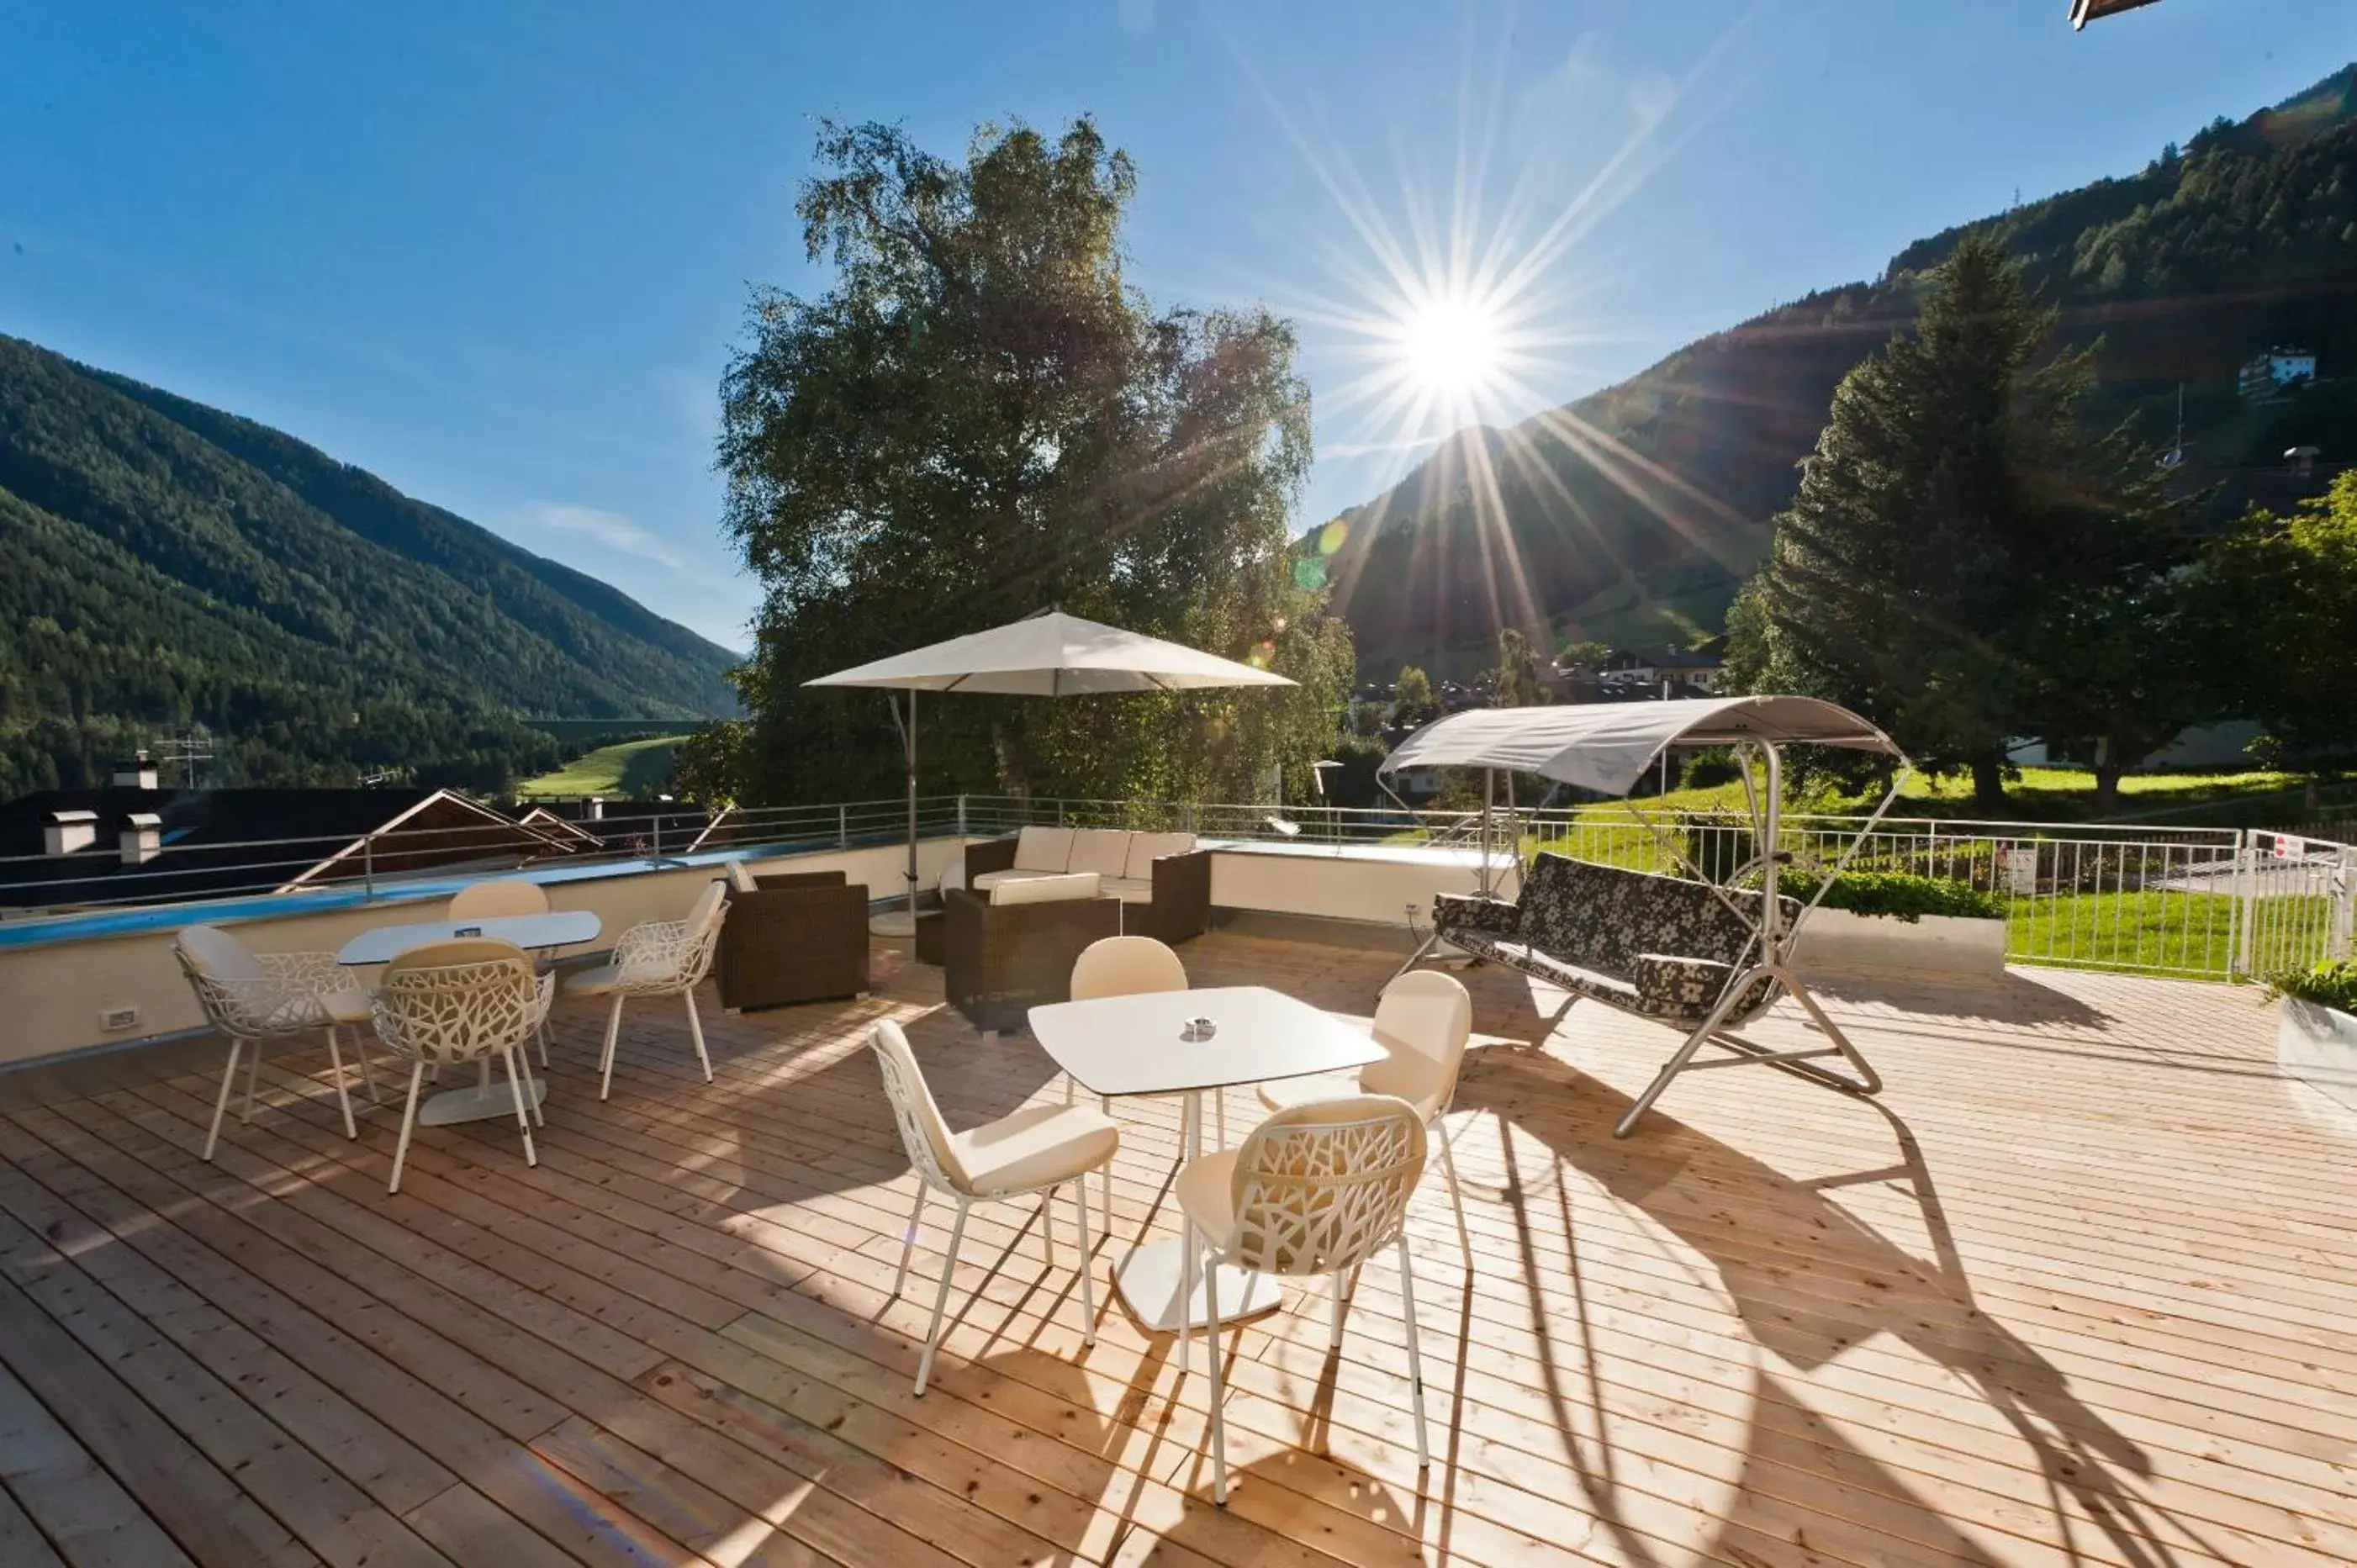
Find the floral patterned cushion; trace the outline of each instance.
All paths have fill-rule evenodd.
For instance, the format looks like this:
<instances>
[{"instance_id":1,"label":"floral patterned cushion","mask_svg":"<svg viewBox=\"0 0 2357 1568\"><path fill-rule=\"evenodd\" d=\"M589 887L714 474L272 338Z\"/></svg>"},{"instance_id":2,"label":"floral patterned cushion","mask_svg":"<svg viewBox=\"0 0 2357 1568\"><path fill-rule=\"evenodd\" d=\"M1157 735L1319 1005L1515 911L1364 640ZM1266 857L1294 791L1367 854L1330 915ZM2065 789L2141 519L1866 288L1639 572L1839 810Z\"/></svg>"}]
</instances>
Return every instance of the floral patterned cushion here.
<instances>
[{"instance_id":1,"label":"floral patterned cushion","mask_svg":"<svg viewBox=\"0 0 2357 1568\"><path fill-rule=\"evenodd\" d=\"M1714 888L1706 884L1542 854L1534 858L1518 903L1445 894L1436 901L1436 925L1457 945L1605 1001L1662 1017L1699 1018L1715 1005L1732 968L1751 953L1752 935L1749 916L1758 908L1758 891ZM1772 983L1755 982L1738 1015L1759 1011L1772 995ZM1798 916L1799 904L1789 897L1780 900L1788 923Z\"/></svg>"}]
</instances>

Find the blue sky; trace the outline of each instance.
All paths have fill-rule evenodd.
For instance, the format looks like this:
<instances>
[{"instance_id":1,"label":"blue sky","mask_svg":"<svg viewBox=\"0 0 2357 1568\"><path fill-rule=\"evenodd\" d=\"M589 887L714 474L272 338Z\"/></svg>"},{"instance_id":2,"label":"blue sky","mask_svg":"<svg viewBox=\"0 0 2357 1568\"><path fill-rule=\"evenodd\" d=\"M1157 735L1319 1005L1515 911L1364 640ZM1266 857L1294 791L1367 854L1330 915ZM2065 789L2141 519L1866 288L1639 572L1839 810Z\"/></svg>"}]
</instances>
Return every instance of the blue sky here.
<instances>
[{"instance_id":1,"label":"blue sky","mask_svg":"<svg viewBox=\"0 0 2357 1568\"><path fill-rule=\"evenodd\" d=\"M719 484L710 467L716 384L753 282L818 292L791 213L819 114L899 121L936 151L956 153L977 121L1017 115L1046 127L1089 111L1141 169L1129 242L1134 279L1161 305L1265 303L1299 318L1322 457L1301 507L1304 525L1374 494L1448 422L1445 410L1408 423L1363 384L1385 350L1362 331L1384 247L1453 228L1512 262L1537 257L1523 311L1538 342L1478 412L1512 419L1620 379L1690 338L1820 286L1874 274L1901 244L1953 222L2140 164L2219 113L2240 116L2357 58L2357 6L2347 0L2172 0L2072 35L2064 0L1534 0L1517 8L1408 0L1285 5L1124 0L1058 5L188 4L0 0L0 329L278 426L533 548L617 582L651 607L735 647L759 596L716 532Z\"/></svg>"}]
</instances>

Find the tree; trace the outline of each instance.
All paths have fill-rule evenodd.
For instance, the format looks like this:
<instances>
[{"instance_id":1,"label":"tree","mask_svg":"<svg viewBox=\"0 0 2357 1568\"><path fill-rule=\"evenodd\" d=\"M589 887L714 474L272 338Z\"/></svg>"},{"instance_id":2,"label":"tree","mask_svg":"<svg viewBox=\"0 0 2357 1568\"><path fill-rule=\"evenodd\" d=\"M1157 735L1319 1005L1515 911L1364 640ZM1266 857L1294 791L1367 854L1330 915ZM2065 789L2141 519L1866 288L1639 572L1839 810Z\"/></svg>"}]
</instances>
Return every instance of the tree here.
<instances>
[{"instance_id":1,"label":"tree","mask_svg":"<svg viewBox=\"0 0 2357 1568\"><path fill-rule=\"evenodd\" d=\"M893 789L901 749L885 704L872 693L813 693L802 682L831 669L1008 621L1048 606L1262 663L1302 682L1298 691L1065 701L946 699L923 704L927 778L934 788L1120 795L1248 794L1273 759L1297 771L1323 754L1351 666L1347 631L1288 571L1288 517L1311 456L1307 389L1295 374L1292 328L1264 311L1157 313L1125 280L1118 235L1136 175L1084 117L1052 140L1022 124L977 131L963 165L932 157L891 126L824 124L797 207L810 259L833 264L834 285L816 300L761 290L722 387L726 523L767 589L754 658L740 683L752 715L737 792L765 801Z\"/></svg>"},{"instance_id":2,"label":"tree","mask_svg":"<svg viewBox=\"0 0 2357 1568\"><path fill-rule=\"evenodd\" d=\"M1439 716L1440 707L1426 672L1418 666L1409 665L1402 669L1394 685L1391 721L1398 728L1414 728Z\"/></svg>"},{"instance_id":3,"label":"tree","mask_svg":"<svg viewBox=\"0 0 2357 1568\"><path fill-rule=\"evenodd\" d=\"M1531 650L1522 630L1507 626L1498 633L1498 665L1487 674L1495 706L1536 705L1547 702L1549 693L1540 679L1537 655Z\"/></svg>"},{"instance_id":4,"label":"tree","mask_svg":"<svg viewBox=\"0 0 2357 1568\"><path fill-rule=\"evenodd\" d=\"M2357 473L2342 473L2326 495L2304 503L2287 518L2255 510L2222 541L2203 578L2205 627L2232 628L2234 656L2218 661L2235 678L2227 696L2232 709L2261 720L2267 749L2287 765L2311 765L2357 756L2357 684L2349 674L2357 653ZM2225 639L2213 629L2207 651L2214 660Z\"/></svg>"},{"instance_id":5,"label":"tree","mask_svg":"<svg viewBox=\"0 0 2357 1568\"><path fill-rule=\"evenodd\" d=\"M1594 640L1574 640L1566 642L1557 655L1556 663L1562 670L1581 671L1591 675L1600 672L1612 655L1610 646L1604 642Z\"/></svg>"},{"instance_id":6,"label":"tree","mask_svg":"<svg viewBox=\"0 0 2357 1568\"><path fill-rule=\"evenodd\" d=\"M1837 700L1878 723L1921 762L1937 769L1969 768L1982 810L2001 807L2007 743L2024 735L2098 738L2111 779L2195 715L2200 694L2153 674L2179 570L2191 556L2181 505L2169 501L2121 437L2085 432L2078 416L2091 381L2092 349L2040 359L2055 321L2029 300L2018 269L1992 237L1967 235L1934 275L1914 328L1846 376L1792 506L1778 517L1770 560L1730 615L1730 677L1748 690L1787 690Z\"/></svg>"}]
</instances>

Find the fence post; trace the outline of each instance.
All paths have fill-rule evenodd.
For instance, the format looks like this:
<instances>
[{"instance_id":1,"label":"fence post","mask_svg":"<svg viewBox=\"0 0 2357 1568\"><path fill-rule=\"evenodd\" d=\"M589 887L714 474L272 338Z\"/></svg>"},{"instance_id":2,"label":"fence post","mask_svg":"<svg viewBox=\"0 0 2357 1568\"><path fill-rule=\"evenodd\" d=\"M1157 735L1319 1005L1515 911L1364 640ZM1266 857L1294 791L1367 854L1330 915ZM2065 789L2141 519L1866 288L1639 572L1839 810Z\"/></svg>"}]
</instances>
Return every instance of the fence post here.
<instances>
[{"instance_id":1,"label":"fence post","mask_svg":"<svg viewBox=\"0 0 2357 1568\"><path fill-rule=\"evenodd\" d=\"M2339 852L2332 906L2332 950L2330 956L2345 960L2357 956L2357 847L2342 846Z\"/></svg>"},{"instance_id":2,"label":"fence post","mask_svg":"<svg viewBox=\"0 0 2357 1568\"><path fill-rule=\"evenodd\" d=\"M2236 853L2236 883L2233 910L2236 927L2231 973L2237 977L2248 977L2254 969L2255 932L2257 897L2255 866L2258 830L2244 829L2237 832Z\"/></svg>"},{"instance_id":3,"label":"fence post","mask_svg":"<svg viewBox=\"0 0 2357 1568\"><path fill-rule=\"evenodd\" d=\"M373 875L373 849L377 830L372 830L364 836L363 844L364 883L364 899L372 903L374 896Z\"/></svg>"},{"instance_id":4,"label":"fence post","mask_svg":"<svg viewBox=\"0 0 2357 1568\"><path fill-rule=\"evenodd\" d=\"M844 848L847 848L848 843L847 822L847 803L839 803L837 808L838 821L838 846Z\"/></svg>"},{"instance_id":5,"label":"fence post","mask_svg":"<svg viewBox=\"0 0 2357 1568\"><path fill-rule=\"evenodd\" d=\"M962 792L957 798L957 832L962 840L968 835L968 795Z\"/></svg>"}]
</instances>

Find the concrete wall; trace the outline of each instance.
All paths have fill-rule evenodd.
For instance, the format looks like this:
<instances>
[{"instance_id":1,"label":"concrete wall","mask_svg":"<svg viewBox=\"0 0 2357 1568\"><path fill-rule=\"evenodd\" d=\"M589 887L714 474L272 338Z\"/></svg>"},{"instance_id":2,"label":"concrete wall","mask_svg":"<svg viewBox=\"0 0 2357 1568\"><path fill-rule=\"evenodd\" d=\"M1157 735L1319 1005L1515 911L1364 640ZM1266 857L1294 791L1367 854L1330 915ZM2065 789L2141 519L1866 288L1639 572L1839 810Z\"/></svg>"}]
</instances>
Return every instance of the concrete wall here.
<instances>
[{"instance_id":1,"label":"concrete wall","mask_svg":"<svg viewBox=\"0 0 2357 1568\"><path fill-rule=\"evenodd\" d=\"M0 950L0 1064L197 1028L205 1021L171 951L174 932L169 929ZM627 927L647 920L680 918L723 865L706 865L551 884L546 890L555 910L590 910L599 917L602 938L587 951L603 950ZM237 922L231 929L258 951L336 950L354 936L378 926L431 920L441 913L436 903L383 903ZM887 845L750 861L754 870L844 870L851 882L866 884L873 898L897 897L903 886L906 845ZM920 841L920 874L929 886L963 847L957 840ZM102 1015L121 1006L138 1009L137 1025L110 1034Z\"/></svg>"},{"instance_id":2,"label":"concrete wall","mask_svg":"<svg viewBox=\"0 0 2357 1568\"><path fill-rule=\"evenodd\" d=\"M1333 847L1297 843L1220 850L1213 854L1211 900L1215 907L1289 915L1365 921L1405 928L1406 905L1417 905L1419 925L1428 928L1436 892L1471 894L1479 889L1479 865L1472 852L1399 847ZM1501 891L1512 897L1515 885L1508 869Z\"/></svg>"}]
</instances>

